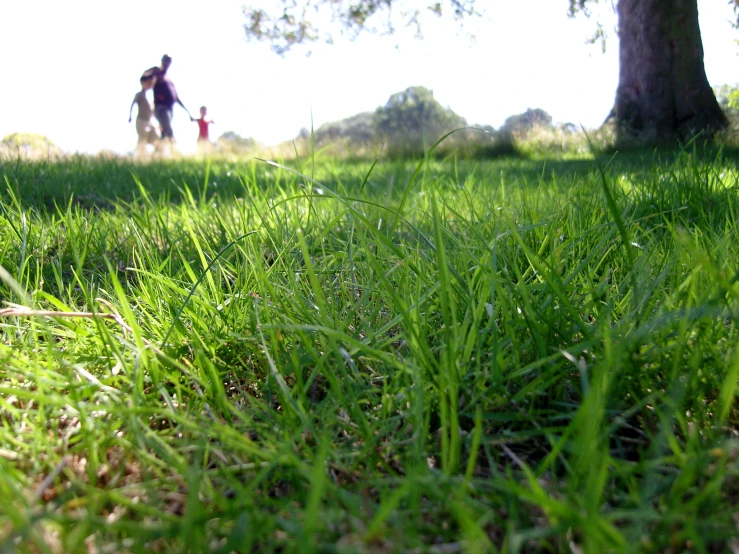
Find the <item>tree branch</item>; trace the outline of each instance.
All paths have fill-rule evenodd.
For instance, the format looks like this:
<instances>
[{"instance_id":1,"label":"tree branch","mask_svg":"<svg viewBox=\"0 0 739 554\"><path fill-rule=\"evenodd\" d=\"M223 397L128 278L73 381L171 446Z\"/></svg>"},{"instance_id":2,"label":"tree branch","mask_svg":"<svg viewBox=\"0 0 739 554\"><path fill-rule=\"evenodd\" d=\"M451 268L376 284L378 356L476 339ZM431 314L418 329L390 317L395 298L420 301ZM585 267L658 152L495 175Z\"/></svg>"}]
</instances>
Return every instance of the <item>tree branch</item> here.
<instances>
[{"instance_id":1,"label":"tree branch","mask_svg":"<svg viewBox=\"0 0 739 554\"><path fill-rule=\"evenodd\" d=\"M407 0L279 0L274 7L266 8L247 5L243 10L246 21L244 29L248 41L270 43L273 51L283 56L295 46L318 41L329 43L334 41L333 35L324 29L338 25L340 34L346 33L352 41L362 33L377 34L394 34L396 27L393 20L399 19L403 27L414 27L420 35L422 14L431 13L439 17L449 15L458 21L470 16L481 15L475 8L476 0L450 0L430 2ZM385 20L376 24L379 14L388 14Z\"/></svg>"}]
</instances>

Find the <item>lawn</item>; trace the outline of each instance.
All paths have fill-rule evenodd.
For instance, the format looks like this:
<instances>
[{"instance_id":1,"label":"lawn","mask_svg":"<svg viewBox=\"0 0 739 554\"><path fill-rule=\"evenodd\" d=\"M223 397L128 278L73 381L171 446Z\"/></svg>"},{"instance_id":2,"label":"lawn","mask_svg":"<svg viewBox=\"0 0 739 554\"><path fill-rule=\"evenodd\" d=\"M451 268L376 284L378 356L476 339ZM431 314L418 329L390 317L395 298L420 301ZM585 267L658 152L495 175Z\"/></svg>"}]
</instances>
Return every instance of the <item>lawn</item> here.
<instances>
[{"instance_id":1,"label":"lawn","mask_svg":"<svg viewBox=\"0 0 739 554\"><path fill-rule=\"evenodd\" d=\"M78 156L55 162L6 159L0 164L0 296L6 301L0 325L0 552L100 553L139 552L739 552L739 409L737 405L739 296L739 159L728 153L690 149L676 153L634 152L581 160L457 160L452 157L410 161L349 162L319 159L279 164L260 161L186 160L152 163Z\"/></svg>"}]
</instances>

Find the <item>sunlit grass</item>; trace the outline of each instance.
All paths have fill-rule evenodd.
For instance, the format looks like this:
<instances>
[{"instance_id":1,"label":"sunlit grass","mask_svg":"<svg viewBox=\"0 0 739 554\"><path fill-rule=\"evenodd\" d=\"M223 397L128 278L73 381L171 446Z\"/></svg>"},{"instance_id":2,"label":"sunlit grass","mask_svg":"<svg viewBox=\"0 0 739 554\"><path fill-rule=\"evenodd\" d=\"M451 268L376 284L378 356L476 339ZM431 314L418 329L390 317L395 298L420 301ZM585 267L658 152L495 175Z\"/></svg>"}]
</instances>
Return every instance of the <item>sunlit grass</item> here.
<instances>
[{"instance_id":1,"label":"sunlit grass","mask_svg":"<svg viewBox=\"0 0 739 554\"><path fill-rule=\"evenodd\" d=\"M736 162L720 156L706 160L688 151L667 160L646 156L565 161L359 163L166 162L147 164L79 157L57 163L4 161L0 259L3 298L16 308L0 321L0 547L9 552L490 551L725 551L735 546L739 484L737 312L739 306ZM87 315L43 317L17 307Z\"/></svg>"}]
</instances>

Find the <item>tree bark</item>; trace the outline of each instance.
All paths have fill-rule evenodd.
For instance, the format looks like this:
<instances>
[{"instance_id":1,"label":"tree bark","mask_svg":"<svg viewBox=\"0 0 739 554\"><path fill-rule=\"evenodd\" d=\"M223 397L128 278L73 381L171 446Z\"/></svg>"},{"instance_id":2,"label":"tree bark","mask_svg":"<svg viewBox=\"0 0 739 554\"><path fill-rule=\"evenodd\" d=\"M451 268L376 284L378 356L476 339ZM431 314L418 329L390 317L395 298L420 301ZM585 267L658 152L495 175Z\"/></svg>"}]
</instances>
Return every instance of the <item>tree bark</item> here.
<instances>
[{"instance_id":1,"label":"tree bark","mask_svg":"<svg viewBox=\"0 0 739 554\"><path fill-rule=\"evenodd\" d=\"M641 143L656 143L688 140L701 131L709 137L728 124L727 119L719 106L705 74L703 49L698 18L697 0L618 0L620 60L619 83L616 95L615 110L619 141L637 140Z\"/></svg>"}]
</instances>

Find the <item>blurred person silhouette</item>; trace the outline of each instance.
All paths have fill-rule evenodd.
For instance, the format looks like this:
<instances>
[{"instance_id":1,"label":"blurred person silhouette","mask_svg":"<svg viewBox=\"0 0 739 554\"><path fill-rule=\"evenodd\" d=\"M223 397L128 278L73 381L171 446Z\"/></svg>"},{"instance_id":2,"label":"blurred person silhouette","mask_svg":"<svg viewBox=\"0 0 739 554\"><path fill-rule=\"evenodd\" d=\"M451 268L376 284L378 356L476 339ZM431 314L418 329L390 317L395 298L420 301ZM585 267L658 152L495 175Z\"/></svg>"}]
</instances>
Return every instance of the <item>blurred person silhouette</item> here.
<instances>
[{"instance_id":1,"label":"blurred person silhouette","mask_svg":"<svg viewBox=\"0 0 739 554\"><path fill-rule=\"evenodd\" d=\"M153 113L152 106L146 95L148 91L153 88L156 78L152 75L145 75L140 78L141 90L135 94L134 98L130 107L128 123L132 123L132 114L134 105L138 106L136 122L136 129L138 137L136 151L137 155L142 156L146 154L146 148L148 144L154 145L155 151L158 149L160 137L151 120Z\"/></svg>"},{"instance_id":2,"label":"blurred person silhouette","mask_svg":"<svg viewBox=\"0 0 739 554\"><path fill-rule=\"evenodd\" d=\"M153 88L154 94L154 114L161 127L162 141L172 144L174 143L174 135L172 127L173 112L174 104L177 103L184 109L192 121L192 116L179 97L173 82L168 78L167 73L172 61L171 57L165 54L161 60L161 65L158 67L153 67L145 71L144 76L153 75L156 80Z\"/></svg>"},{"instance_id":3,"label":"blurred person silhouette","mask_svg":"<svg viewBox=\"0 0 739 554\"><path fill-rule=\"evenodd\" d=\"M191 118L191 120L197 122L199 130L197 141L198 152L203 153L209 153L212 149L212 144L209 138L209 125L214 124L214 121L207 116L207 107L203 105L200 109L200 118L196 119Z\"/></svg>"}]
</instances>

